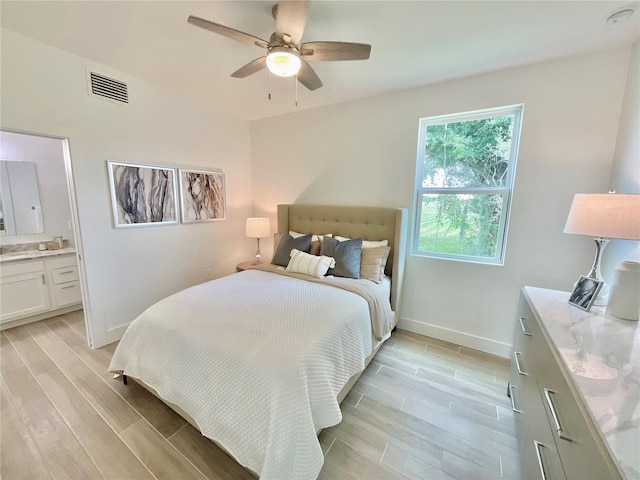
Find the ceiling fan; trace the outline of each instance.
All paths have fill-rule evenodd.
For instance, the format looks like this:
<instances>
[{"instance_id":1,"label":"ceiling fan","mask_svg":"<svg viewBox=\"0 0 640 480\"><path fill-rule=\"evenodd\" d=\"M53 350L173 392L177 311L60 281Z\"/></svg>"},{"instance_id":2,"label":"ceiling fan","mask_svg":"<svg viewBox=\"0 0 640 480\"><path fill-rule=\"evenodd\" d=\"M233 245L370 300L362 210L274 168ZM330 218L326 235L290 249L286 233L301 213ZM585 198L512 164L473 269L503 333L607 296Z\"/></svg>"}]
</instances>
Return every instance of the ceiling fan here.
<instances>
[{"instance_id":1,"label":"ceiling fan","mask_svg":"<svg viewBox=\"0 0 640 480\"><path fill-rule=\"evenodd\" d=\"M275 31L268 41L241 31L194 16L188 16L188 23L227 37L239 41L266 49L266 54L250 62L230 75L236 78L244 78L267 67L274 74L285 77L297 75L297 80L309 90L315 90L322 87L322 82L307 61L336 61L369 59L371 46L367 44L343 42L321 41L301 42L307 19L308 0L287 1L275 4L271 9L275 22Z\"/></svg>"}]
</instances>

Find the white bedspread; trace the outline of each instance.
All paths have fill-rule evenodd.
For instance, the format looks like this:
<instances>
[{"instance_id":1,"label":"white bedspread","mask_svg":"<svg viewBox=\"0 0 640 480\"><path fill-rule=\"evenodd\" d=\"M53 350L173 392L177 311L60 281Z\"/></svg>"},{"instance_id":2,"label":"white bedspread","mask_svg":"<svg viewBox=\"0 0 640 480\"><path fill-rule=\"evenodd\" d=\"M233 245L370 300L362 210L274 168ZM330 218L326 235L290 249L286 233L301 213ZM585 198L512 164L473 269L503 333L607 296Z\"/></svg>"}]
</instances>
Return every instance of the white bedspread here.
<instances>
[{"instance_id":1,"label":"white bedspread","mask_svg":"<svg viewBox=\"0 0 640 480\"><path fill-rule=\"evenodd\" d=\"M336 397L351 376L363 369L365 359L373 349L372 328L367 301L358 295L338 288L258 270L247 271L192 287L166 298L149 308L130 325L117 348L109 369L140 379L153 388L165 399L178 405L196 421L201 432L221 444L244 466L258 473L264 479L316 479L323 464L323 455L315 432L341 422L341 413Z\"/></svg>"}]
</instances>

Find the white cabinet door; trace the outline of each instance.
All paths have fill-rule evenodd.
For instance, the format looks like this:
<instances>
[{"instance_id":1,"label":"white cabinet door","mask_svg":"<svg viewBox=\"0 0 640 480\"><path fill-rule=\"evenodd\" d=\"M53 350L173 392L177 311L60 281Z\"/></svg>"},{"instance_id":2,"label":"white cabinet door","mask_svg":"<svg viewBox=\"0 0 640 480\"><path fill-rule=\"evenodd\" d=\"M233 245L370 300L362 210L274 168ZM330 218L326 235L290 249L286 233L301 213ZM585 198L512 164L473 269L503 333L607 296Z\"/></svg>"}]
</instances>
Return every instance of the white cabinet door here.
<instances>
[{"instance_id":1,"label":"white cabinet door","mask_svg":"<svg viewBox=\"0 0 640 480\"><path fill-rule=\"evenodd\" d=\"M50 308L50 301L44 272L34 272L7 276L2 278L0 292L0 323L22 317L25 317L49 310Z\"/></svg>"}]
</instances>

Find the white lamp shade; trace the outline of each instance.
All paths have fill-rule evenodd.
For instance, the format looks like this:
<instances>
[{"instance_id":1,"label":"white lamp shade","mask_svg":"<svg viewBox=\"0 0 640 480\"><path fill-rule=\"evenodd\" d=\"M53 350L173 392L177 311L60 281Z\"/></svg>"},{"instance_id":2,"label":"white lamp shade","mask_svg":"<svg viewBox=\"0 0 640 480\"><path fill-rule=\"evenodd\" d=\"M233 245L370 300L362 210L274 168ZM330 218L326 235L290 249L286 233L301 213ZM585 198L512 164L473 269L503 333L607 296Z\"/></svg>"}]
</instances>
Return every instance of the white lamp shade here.
<instances>
[{"instance_id":1,"label":"white lamp shade","mask_svg":"<svg viewBox=\"0 0 640 480\"><path fill-rule=\"evenodd\" d=\"M246 223L246 236L253 238L264 238L270 236L271 231L270 226L270 222L269 218L247 218Z\"/></svg>"},{"instance_id":2,"label":"white lamp shade","mask_svg":"<svg viewBox=\"0 0 640 480\"><path fill-rule=\"evenodd\" d=\"M607 239L640 240L640 195L636 194L575 194L565 226L564 233L576 234Z\"/></svg>"}]
</instances>

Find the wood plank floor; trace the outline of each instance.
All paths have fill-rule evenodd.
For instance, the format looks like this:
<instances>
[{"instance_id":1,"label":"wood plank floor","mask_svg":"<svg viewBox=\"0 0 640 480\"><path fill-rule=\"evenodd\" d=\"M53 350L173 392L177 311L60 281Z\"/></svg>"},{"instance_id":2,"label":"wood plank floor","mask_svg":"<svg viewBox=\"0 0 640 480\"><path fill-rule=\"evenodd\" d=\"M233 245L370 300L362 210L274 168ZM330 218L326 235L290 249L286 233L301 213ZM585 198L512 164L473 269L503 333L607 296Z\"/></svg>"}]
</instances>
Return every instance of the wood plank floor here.
<instances>
[{"instance_id":1,"label":"wood plank floor","mask_svg":"<svg viewBox=\"0 0 640 480\"><path fill-rule=\"evenodd\" d=\"M25 479L255 479L252 475L152 395L132 381L127 387L106 371L116 344L93 350L86 346L83 315L79 311L0 332L1 411L0 436L0 475L2 480ZM326 461L319 479L516 479L520 477L513 414L506 394L508 367L507 361L472 350L399 330L387 341L342 404L343 422L319 434Z\"/></svg>"}]
</instances>

